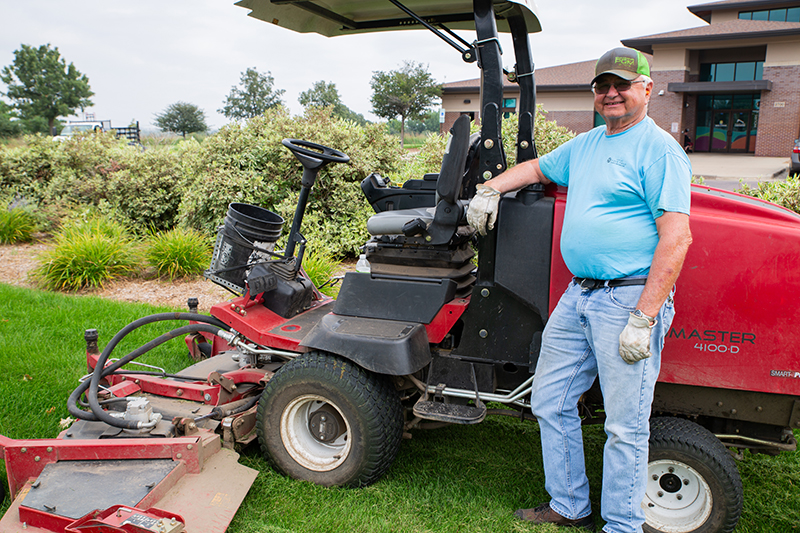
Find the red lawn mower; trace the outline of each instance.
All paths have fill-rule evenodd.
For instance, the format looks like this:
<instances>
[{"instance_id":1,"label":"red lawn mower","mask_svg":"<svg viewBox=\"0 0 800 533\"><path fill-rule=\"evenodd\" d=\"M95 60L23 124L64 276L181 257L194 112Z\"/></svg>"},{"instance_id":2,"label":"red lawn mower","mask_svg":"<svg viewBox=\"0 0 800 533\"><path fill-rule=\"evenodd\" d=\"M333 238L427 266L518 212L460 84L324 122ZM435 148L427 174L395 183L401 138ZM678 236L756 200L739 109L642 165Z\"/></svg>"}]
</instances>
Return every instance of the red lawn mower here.
<instances>
[{"instance_id":1,"label":"red lawn mower","mask_svg":"<svg viewBox=\"0 0 800 533\"><path fill-rule=\"evenodd\" d=\"M189 312L147 316L123 328L100 352L96 331L86 331L87 361L92 373L68 398L69 411L79 420L53 440L0 440L14 504L0 522L0 532L224 532L257 472L238 464L233 448L256 440L271 464L285 475L327 486L362 487L378 481L394 461L404 432L450 424L479 424L488 414L531 418L529 400L543 329L558 298L572 278L558 250L567 191L554 186L531 186L502 198L496 229L481 239L466 225L465 210L476 186L507 168L501 136L503 77L498 31L511 32L517 66L507 76L521 85L517 161L534 159L535 82L527 34L541 29L532 2L524 0L326 2L240 0L253 16L298 31L314 31L325 36L425 26L482 69L481 133L471 135L467 115L455 121L440 172L396 187L374 173L360 184L375 212L367 227L372 236L363 248L369 267L345 274L337 300L322 295L303 272L302 217L318 172L328 164L346 164L349 158L338 150L301 140L283 140L303 166L300 197L284 250L275 249L284 220L260 206L233 203L218 234L208 278L234 292L235 298L212 307L210 316L198 314L191 299ZM646 532L725 532L734 530L743 506L742 484L729 447L771 454L797 449L792 429L800 427L800 331L791 323L800 289L800 215L761 200L702 186L693 186L691 223L694 240L678 283L677 316L667 338L652 411ZM138 356L175 337L184 337L194 364L174 375L129 366ZM121 339L144 324L177 320L186 323L114 361L110 356ZM584 396L580 406L585 424L603 423L602 395L597 385ZM476 40L467 43L450 29L475 29Z\"/></svg>"}]
</instances>

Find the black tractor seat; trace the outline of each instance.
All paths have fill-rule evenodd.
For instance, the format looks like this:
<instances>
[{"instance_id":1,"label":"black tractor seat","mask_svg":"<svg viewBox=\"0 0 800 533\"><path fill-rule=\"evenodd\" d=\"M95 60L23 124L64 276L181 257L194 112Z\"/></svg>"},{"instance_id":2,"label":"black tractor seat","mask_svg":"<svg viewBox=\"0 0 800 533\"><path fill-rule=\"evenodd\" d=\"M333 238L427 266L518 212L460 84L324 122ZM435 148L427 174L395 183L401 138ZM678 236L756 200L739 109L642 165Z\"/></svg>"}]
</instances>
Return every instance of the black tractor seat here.
<instances>
[{"instance_id":1,"label":"black tractor seat","mask_svg":"<svg viewBox=\"0 0 800 533\"><path fill-rule=\"evenodd\" d=\"M436 207L419 207L381 212L371 216L366 227L372 236L395 235L404 235L408 237L421 237L420 243L434 246L448 244L457 233L460 226L465 224L465 214L468 201L458 199L462 192L462 182L470 146L469 116L463 115L456 120L450 131L451 135L443 159L436 186Z\"/></svg>"},{"instance_id":2,"label":"black tractor seat","mask_svg":"<svg viewBox=\"0 0 800 533\"><path fill-rule=\"evenodd\" d=\"M470 242L474 230L467 225L465 218L468 200L458 198L463 194L462 184L472 139L469 132L469 117L465 115L457 119L453 127L436 185L436 205L429 207L417 207L379 212L369 218L367 228L372 237L364 249L373 277L412 280L452 280L456 287L456 298L468 295L475 280L472 258L474 254Z\"/></svg>"}]
</instances>

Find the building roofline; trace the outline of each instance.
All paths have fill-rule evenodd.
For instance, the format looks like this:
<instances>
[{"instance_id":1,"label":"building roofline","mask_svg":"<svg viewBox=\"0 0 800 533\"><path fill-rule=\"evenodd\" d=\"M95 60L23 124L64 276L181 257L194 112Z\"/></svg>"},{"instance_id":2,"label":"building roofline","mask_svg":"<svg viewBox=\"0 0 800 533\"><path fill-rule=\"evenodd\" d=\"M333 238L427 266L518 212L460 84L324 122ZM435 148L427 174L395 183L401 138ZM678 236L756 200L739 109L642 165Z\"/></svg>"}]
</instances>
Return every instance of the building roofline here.
<instances>
[{"instance_id":1,"label":"building roofline","mask_svg":"<svg viewBox=\"0 0 800 533\"><path fill-rule=\"evenodd\" d=\"M621 43L625 46L636 49L647 54L653 54L653 45L666 44L675 44L697 42L714 42L747 39L761 39L768 37L800 36L800 23L793 28L787 28L767 30L747 31L734 31L726 33L688 34L660 37L656 35L622 40Z\"/></svg>"},{"instance_id":2,"label":"building roofline","mask_svg":"<svg viewBox=\"0 0 800 533\"><path fill-rule=\"evenodd\" d=\"M713 11L737 9L758 8L779 8L783 6L796 5L796 2L781 0L770 2L767 6L763 0L725 0L688 6L687 9L696 16L709 23L711 22L711 15Z\"/></svg>"}]
</instances>

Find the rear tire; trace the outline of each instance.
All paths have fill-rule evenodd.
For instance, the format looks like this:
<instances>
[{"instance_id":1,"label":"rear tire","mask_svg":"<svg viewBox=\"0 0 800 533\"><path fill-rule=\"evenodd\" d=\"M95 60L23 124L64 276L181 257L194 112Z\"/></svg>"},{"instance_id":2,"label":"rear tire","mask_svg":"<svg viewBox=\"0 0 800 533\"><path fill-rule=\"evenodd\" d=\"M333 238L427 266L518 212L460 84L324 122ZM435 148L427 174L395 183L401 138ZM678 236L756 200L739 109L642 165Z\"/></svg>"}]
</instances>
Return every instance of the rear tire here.
<instances>
[{"instance_id":1,"label":"rear tire","mask_svg":"<svg viewBox=\"0 0 800 533\"><path fill-rule=\"evenodd\" d=\"M667 417L652 419L649 446L648 482L644 505L646 520L643 530L648 533L728 533L734 529L741 514L743 502L743 489L737 466L725 447L712 433L695 423L684 419Z\"/></svg>"},{"instance_id":2,"label":"rear tire","mask_svg":"<svg viewBox=\"0 0 800 533\"><path fill-rule=\"evenodd\" d=\"M259 402L256 428L262 452L275 469L295 479L306 480L324 486L362 487L375 482L389 469L397 454L402 436L403 418L399 396L389 380L384 376L373 374L342 358L323 352L309 352L287 363L269 381Z\"/></svg>"}]
</instances>

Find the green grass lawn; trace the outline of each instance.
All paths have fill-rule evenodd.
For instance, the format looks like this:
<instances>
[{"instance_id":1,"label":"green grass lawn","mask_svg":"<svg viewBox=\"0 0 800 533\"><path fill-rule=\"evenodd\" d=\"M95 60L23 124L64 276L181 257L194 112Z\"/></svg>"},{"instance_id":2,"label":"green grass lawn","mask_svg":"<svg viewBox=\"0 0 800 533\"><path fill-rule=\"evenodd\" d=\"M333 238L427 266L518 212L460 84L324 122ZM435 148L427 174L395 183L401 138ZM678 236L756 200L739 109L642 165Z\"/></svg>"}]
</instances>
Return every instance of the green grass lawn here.
<instances>
[{"instance_id":1,"label":"green grass lawn","mask_svg":"<svg viewBox=\"0 0 800 533\"><path fill-rule=\"evenodd\" d=\"M261 471L230 528L230 533L303 532L557 532L554 526L535 527L516 521L511 514L516 508L531 507L546 500L537 424L504 417L489 417L485 423L473 426L454 426L432 431L414 431L412 439L403 441L396 463L381 481L365 489L329 489L285 478L271 470L254 445L242 451L241 463ZM119 329L136 318L164 310L152 307L28 290L0 284L0 434L13 438L43 438L57 435L59 419L67 417L66 399L85 370L83 331L90 327L99 329L101 349ZM745 504L737 533L774 533L800 531L800 455L793 452L771 457L746 453L738 464L744 482ZM599 493L604 435L600 426L585 430L585 447L595 510L599 512ZM173 340L141 360L174 371L190 363L182 340ZM163 325L143 328L129 337L119 349L128 351L167 329ZM3 513L11 502L6 499L0 508Z\"/></svg>"}]
</instances>

